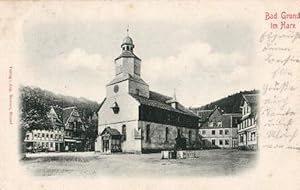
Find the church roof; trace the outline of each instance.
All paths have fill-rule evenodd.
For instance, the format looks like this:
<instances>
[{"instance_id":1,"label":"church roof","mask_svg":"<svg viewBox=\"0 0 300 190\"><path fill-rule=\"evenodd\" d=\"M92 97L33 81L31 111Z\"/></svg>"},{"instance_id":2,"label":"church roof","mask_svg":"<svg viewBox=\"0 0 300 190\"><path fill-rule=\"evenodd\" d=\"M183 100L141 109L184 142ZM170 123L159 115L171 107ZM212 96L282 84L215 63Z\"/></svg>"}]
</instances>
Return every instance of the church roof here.
<instances>
[{"instance_id":1,"label":"church roof","mask_svg":"<svg viewBox=\"0 0 300 190\"><path fill-rule=\"evenodd\" d=\"M134 52L128 51L124 51L120 54L122 55L119 55L116 59L115 57L115 61L123 57L128 58L133 57L131 58L135 58L141 61L142 60L133 53Z\"/></svg>"},{"instance_id":2,"label":"church roof","mask_svg":"<svg viewBox=\"0 0 300 190\"><path fill-rule=\"evenodd\" d=\"M158 108L183 114L188 115L195 117L199 117L198 116L182 106L183 105L178 106L180 107L180 109L176 109L171 106L171 105L166 103L166 101L172 99L171 97L167 96L161 94L156 92L150 91L150 95L149 98L144 97L136 95L137 94L130 94L131 96L137 100L140 104Z\"/></svg>"},{"instance_id":3,"label":"church roof","mask_svg":"<svg viewBox=\"0 0 300 190\"><path fill-rule=\"evenodd\" d=\"M133 77L133 76L129 74L124 74L126 75L123 75L119 77L114 78L107 86L117 83L122 82L120 81L130 80L143 84L147 85L147 83L141 78L137 77Z\"/></svg>"}]
</instances>

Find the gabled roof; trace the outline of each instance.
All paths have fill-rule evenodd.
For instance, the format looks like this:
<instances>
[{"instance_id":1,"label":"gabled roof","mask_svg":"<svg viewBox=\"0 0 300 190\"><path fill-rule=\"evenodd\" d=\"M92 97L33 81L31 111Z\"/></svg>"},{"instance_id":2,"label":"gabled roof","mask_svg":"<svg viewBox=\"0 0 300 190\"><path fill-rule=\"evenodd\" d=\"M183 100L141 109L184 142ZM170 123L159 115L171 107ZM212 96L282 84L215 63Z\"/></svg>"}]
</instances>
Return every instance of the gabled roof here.
<instances>
[{"instance_id":1,"label":"gabled roof","mask_svg":"<svg viewBox=\"0 0 300 190\"><path fill-rule=\"evenodd\" d=\"M118 130L114 128L106 127L102 132L100 135L102 135L106 132L110 134L112 136L121 136L121 134Z\"/></svg>"},{"instance_id":2,"label":"gabled roof","mask_svg":"<svg viewBox=\"0 0 300 190\"><path fill-rule=\"evenodd\" d=\"M258 103L258 94L245 94L247 95L243 95L243 98L251 108L251 115L256 115L257 111Z\"/></svg>"},{"instance_id":3,"label":"gabled roof","mask_svg":"<svg viewBox=\"0 0 300 190\"><path fill-rule=\"evenodd\" d=\"M171 106L171 105L166 103L166 101L172 99L171 97L167 96L161 94L156 92L150 91L150 94L149 98L144 97L136 95L137 94L130 94L131 96L137 100L140 104L149 106L157 108L175 112L183 114L188 115L195 117L199 117L198 116L187 109L182 109L183 105L179 105L179 106L181 109L176 109Z\"/></svg>"},{"instance_id":4,"label":"gabled roof","mask_svg":"<svg viewBox=\"0 0 300 190\"><path fill-rule=\"evenodd\" d=\"M54 106L52 107L56 113L58 117L63 123L64 125L68 120L71 115L72 115L73 111L75 111L77 109L76 106L69 107L63 108L61 108L57 106Z\"/></svg>"},{"instance_id":5,"label":"gabled roof","mask_svg":"<svg viewBox=\"0 0 300 190\"><path fill-rule=\"evenodd\" d=\"M63 116L62 114L63 122L66 123L68 119L71 115L75 108L76 110L76 107L66 107L68 108L63 108L63 113L62 111Z\"/></svg>"},{"instance_id":6,"label":"gabled roof","mask_svg":"<svg viewBox=\"0 0 300 190\"><path fill-rule=\"evenodd\" d=\"M244 100L249 104L251 105L249 106L253 105L257 105L258 99L258 94L245 94L247 95L243 95Z\"/></svg>"},{"instance_id":7,"label":"gabled roof","mask_svg":"<svg viewBox=\"0 0 300 190\"><path fill-rule=\"evenodd\" d=\"M198 112L197 110L197 115L200 117L201 121L206 121L210 116L213 112L215 110L199 110Z\"/></svg>"}]
</instances>

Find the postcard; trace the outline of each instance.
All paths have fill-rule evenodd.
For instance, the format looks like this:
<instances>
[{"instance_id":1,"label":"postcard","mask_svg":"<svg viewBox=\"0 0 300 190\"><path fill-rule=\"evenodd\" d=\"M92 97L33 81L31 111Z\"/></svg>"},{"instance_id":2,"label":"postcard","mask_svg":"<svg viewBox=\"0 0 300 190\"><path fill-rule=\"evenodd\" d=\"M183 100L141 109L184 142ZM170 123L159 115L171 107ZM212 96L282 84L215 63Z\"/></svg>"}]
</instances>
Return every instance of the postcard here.
<instances>
[{"instance_id":1,"label":"postcard","mask_svg":"<svg viewBox=\"0 0 300 190\"><path fill-rule=\"evenodd\" d=\"M268 1L226 1L6 1L0 2L1 80L1 134L0 190L17 189L213 189L299 189L300 159L300 102L299 78L300 70L300 15L299 2L293 1L282 2Z\"/></svg>"}]
</instances>

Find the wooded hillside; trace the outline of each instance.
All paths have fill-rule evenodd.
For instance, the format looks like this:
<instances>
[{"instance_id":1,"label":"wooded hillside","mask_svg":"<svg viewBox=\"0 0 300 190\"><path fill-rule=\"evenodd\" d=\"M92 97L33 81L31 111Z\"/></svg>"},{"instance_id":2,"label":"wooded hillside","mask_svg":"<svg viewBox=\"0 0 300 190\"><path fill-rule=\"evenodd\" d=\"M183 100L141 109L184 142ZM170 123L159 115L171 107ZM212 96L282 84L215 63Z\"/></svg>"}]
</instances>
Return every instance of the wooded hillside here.
<instances>
[{"instance_id":1,"label":"wooded hillside","mask_svg":"<svg viewBox=\"0 0 300 190\"><path fill-rule=\"evenodd\" d=\"M252 90L248 91L241 91L239 92L228 96L215 101L205 105L203 106L190 108L194 111L201 110L213 110L216 106L221 108L226 113L236 113L241 112L240 108L243 94L255 94L259 92L256 90Z\"/></svg>"}]
</instances>

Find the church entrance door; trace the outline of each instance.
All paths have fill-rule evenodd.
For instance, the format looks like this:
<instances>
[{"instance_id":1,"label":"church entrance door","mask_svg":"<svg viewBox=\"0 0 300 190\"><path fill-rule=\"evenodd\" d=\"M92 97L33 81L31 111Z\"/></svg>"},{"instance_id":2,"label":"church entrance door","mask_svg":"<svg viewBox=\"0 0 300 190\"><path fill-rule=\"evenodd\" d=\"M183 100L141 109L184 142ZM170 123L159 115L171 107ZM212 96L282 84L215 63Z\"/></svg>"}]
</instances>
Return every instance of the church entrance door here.
<instances>
[{"instance_id":1,"label":"church entrance door","mask_svg":"<svg viewBox=\"0 0 300 190\"><path fill-rule=\"evenodd\" d=\"M103 147L102 145L103 149L103 152L110 152L109 141L110 140L104 140L102 141Z\"/></svg>"}]
</instances>

